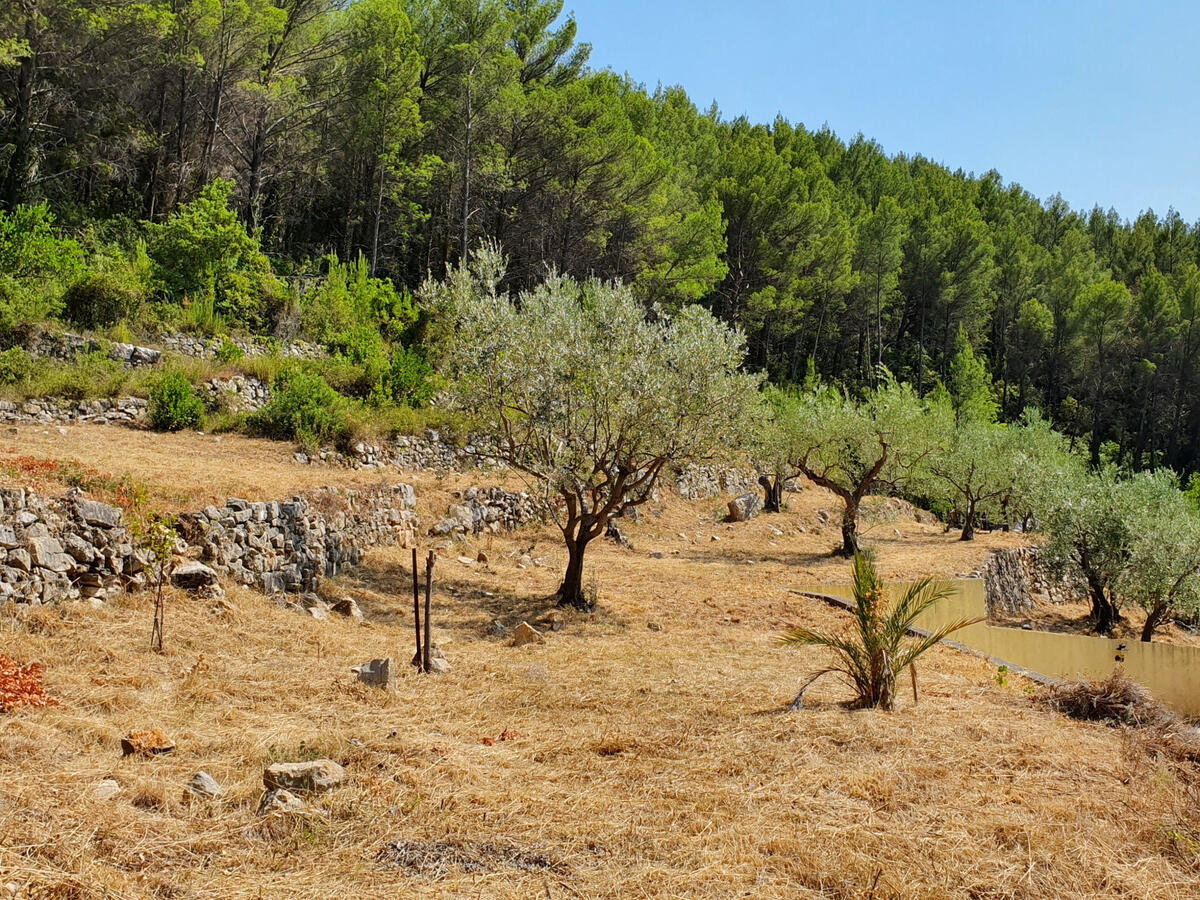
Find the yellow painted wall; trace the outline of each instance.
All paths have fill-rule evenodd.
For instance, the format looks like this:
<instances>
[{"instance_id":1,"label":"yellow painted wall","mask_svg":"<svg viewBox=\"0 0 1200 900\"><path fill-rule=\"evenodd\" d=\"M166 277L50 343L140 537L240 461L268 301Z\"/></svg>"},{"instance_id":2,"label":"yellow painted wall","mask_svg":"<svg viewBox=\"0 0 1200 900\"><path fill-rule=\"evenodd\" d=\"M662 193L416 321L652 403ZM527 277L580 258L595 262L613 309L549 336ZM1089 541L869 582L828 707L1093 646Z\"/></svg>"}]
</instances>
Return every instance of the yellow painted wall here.
<instances>
[{"instance_id":1,"label":"yellow painted wall","mask_svg":"<svg viewBox=\"0 0 1200 900\"><path fill-rule=\"evenodd\" d=\"M1124 643L1124 671L1133 680L1146 686L1162 703L1186 716L1200 716L1200 648L1185 646L1026 630L978 623L955 632L951 639L1000 661L1021 666L1054 678L1070 679L1107 677L1114 669L1119 646ZM983 581L978 578L950 582L955 594L940 602L917 621L921 628L932 629L952 621L986 617L986 607ZM804 590L850 599L852 595L850 585L819 585ZM892 590L902 590L905 585L893 585Z\"/></svg>"}]
</instances>

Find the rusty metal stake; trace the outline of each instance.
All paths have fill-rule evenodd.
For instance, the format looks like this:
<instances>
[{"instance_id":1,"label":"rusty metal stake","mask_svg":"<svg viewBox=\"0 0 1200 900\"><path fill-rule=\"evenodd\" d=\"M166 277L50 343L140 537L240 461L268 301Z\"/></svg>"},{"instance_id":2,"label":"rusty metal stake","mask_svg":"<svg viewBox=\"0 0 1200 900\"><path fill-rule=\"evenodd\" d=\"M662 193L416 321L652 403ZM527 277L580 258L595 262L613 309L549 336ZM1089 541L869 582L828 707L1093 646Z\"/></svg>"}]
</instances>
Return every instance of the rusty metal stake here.
<instances>
[{"instance_id":1,"label":"rusty metal stake","mask_svg":"<svg viewBox=\"0 0 1200 900\"><path fill-rule=\"evenodd\" d=\"M421 623L418 572L417 552L415 546L412 550L412 567L415 637L415 648L414 663L420 672L424 670L424 657L422 653Z\"/></svg>"},{"instance_id":2,"label":"rusty metal stake","mask_svg":"<svg viewBox=\"0 0 1200 900\"><path fill-rule=\"evenodd\" d=\"M431 644L431 605L433 586L433 573L436 556L432 548L428 554L426 564L425 608L424 635L423 668L426 673L432 671Z\"/></svg>"}]
</instances>

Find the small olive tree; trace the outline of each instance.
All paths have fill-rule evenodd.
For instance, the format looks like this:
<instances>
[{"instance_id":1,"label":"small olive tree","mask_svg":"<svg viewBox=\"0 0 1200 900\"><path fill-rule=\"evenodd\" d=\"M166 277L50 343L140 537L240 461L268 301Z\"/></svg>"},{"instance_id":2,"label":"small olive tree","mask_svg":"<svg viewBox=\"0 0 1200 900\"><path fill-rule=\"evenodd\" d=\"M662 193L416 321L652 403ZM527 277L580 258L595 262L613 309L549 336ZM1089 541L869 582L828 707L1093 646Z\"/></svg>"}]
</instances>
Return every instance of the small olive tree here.
<instances>
[{"instance_id":1,"label":"small olive tree","mask_svg":"<svg viewBox=\"0 0 1200 900\"><path fill-rule=\"evenodd\" d=\"M1111 634L1121 619L1122 594L1120 587L1125 577L1135 539L1136 518L1130 504L1134 495L1110 468L1096 475L1079 473L1076 478L1063 477L1053 486L1058 496L1049 503L1045 517L1046 546L1045 556L1052 569L1079 587L1091 603L1090 624L1098 634Z\"/></svg>"},{"instance_id":2,"label":"small olive tree","mask_svg":"<svg viewBox=\"0 0 1200 900\"><path fill-rule=\"evenodd\" d=\"M794 402L777 409L781 428L786 431L792 465L810 481L835 493L843 503L841 555L852 559L858 551L857 517L862 500L881 482L897 487L917 472L917 468L938 445L941 436L953 428L953 420L939 415L939 407L926 405L908 385L898 383L888 374L881 387L859 402L836 390L825 388L799 395Z\"/></svg>"},{"instance_id":3,"label":"small olive tree","mask_svg":"<svg viewBox=\"0 0 1200 900\"><path fill-rule=\"evenodd\" d=\"M659 476L669 466L713 457L736 446L748 431L760 377L739 371L744 355L744 338L698 307L686 307L673 316L647 312L626 287L595 281L581 282L555 275L515 298L498 291L502 262L495 251L484 250L441 282L428 282L422 290L426 301L441 319L445 335L441 363L452 381L447 400L495 442L494 454L507 464L544 484L560 501L560 526L568 551L568 563L557 597L559 604L588 609L582 578L585 548L603 533L609 520L648 500Z\"/></svg>"},{"instance_id":4,"label":"small olive tree","mask_svg":"<svg viewBox=\"0 0 1200 900\"><path fill-rule=\"evenodd\" d=\"M1126 491L1131 495L1129 509L1133 517L1132 538L1128 560L1116 587L1120 593L1143 608L1147 614L1140 637L1143 642L1152 642L1155 631L1173 615L1200 612L1200 519L1185 494L1178 489L1175 474L1167 469L1135 476L1127 485Z\"/></svg>"}]
</instances>

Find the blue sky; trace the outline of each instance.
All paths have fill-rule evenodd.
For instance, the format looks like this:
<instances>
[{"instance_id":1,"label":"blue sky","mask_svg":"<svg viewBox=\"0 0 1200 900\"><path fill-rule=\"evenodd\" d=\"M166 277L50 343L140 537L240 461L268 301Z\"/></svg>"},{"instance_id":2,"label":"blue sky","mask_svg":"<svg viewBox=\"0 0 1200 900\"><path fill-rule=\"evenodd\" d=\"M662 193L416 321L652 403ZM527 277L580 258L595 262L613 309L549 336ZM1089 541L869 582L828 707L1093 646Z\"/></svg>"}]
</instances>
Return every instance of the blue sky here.
<instances>
[{"instance_id":1,"label":"blue sky","mask_svg":"<svg viewBox=\"0 0 1200 900\"><path fill-rule=\"evenodd\" d=\"M1189 223L1200 219L1200 2L1104 2L961 0L783 2L767 0L722 3L675 0L565 0L579 22L579 39L593 44L591 65L626 72L652 89L657 83L682 85L701 109L716 100L723 114L770 122L777 114L815 129L826 123L845 139L861 131L889 152L920 153L954 168L983 173L993 168L1041 198L1060 192L1074 208L1113 207L1127 219L1150 207L1161 216L1173 205Z\"/></svg>"}]
</instances>

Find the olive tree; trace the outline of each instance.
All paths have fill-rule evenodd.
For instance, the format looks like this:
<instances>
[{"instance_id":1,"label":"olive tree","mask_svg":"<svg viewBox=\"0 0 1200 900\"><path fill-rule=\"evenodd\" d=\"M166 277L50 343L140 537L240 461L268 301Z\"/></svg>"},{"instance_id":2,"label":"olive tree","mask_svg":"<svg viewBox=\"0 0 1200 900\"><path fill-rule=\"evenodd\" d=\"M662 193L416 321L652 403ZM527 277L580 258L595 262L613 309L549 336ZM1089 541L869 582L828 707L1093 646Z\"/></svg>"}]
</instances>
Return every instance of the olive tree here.
<instances>
[{"instance_id":1,"label":"olive tree","mask_svg":"<svg viewBox=\"0 0 1200 900\"><path fill-rule=\"evenodd\" d=\"M859 402L830 387L803 394L779 411L789 438L791 462L809 480L835 494L843 502L841 554L851 559L858 552L857 519L862 500L881 482L896 488L913 476L917 468L938 445L941 435L954 424L918 398L911 387L887 375L881 387Z\"/></svg>"},{"instance_id":2,"label":"olive tree","mask_svg":"<svg viewBox=\"0 0 1200 900\"><path fill-rule=\"evenodd\" d=\"M1127 601L1136 602L1147 611L1141 639L1147 642L1173 612L1200 611L1200 525L1184 494L1178 490L1174 474L1167 470L1139 473L1123 480L1111 469L1077 480L1063 478L1058 487L1061 498L1047 516L1047 557L1052 566L1079 585L1092 603L1090 620L1097 633L1110 634L1121 619L1121 609Z\"/></svg>"},{"instance_id":3,"label":"olive tree","mask_svg":"<svg viewBox=\"0 0 1200 900\"><path fill-rule=\"evenodd\" d=\"M926 468L929 494L949 502L960 513L963 542L973 540L980 514L1000 521L1007 530L1014 514L1020 517L1023 530L1032 524L1033 508L1043 490L1042 482L1054 479L1056 470L1071 466L1060 435L1035 410L1028 410L1019 422L1007 425L960 417L958 425L929 457Z\"/></svg>"},{"instance_id":4,"label":"olive tree","mask_svg":"<svg viewBox=\"0 0 1200 900\"><path fill-rule=\"evenodd\" d=\"M795 410L800 401L798 393L768 385L763 389L763 400L753 436L751 451L754 465L758 473L758 482L764 493L763 511L771 513L781 512L783 507L783 494L786 483L801 473L794 462L798 456L796 445L798 417Z\"/></svg>"},{"instance_id":5,"label":"olive tree","mask_svg":"<svg viewBox=\"0 0 1200 900\"><path fill-rule=\"evenodd\" d=\"M1145 609L1146 617L1141 634L1141 641L1151 642L1155 632L1171 615L1200 612L1200 519L1184 494L1178 489L1175 475L1167 469L1135 476L1125 487L1131 498L1128 506L1133 517L1132 538L1127 564L1118 582L1118 592Z\"/></svg>"},{"instance_id":6,"label":"olive tree","mask_svg":"<svg viewBox=\"0 0 1200 900\"><path fill-rule=\"evenodd\" d=\"M1136 523L1130 507L1132 495L1111 468L1097 474L1083 474L1075 478L1063 477L1054 486L1056 496L1047 507L1045 527L1047 538L1045 554L1051 568L1079 587L1091 603L1090 623L1098 634L1111 634L1121 619L1122 594L1120 589L1134 544Z\"/></svg>"},{"instance_id":7,"label":"olive tree","mask_svg":"<svg viewBox=\"0 0 1200 900\"><path fill-rule=\"evenodd\" d=\"M452 379L447 400L493 441L497 458L540 482L559 500L560 526L568 552L568 565L556 596L560 605L588 608L582 585L584 555L588 543L604 533L609 520L648 500L659 476L668 467L714 456L737 445L748 431L760 377L741 372L745 339L699 307L687 307L670 316L645 309L623 285L595 281L579 282L557 275L514 297L498 290L502 262L495 251L479 251L469 264L451 271L444 283L427 282L423 293L448 333L442 353L445 373Z\"/></svg>"}]
</instances>

